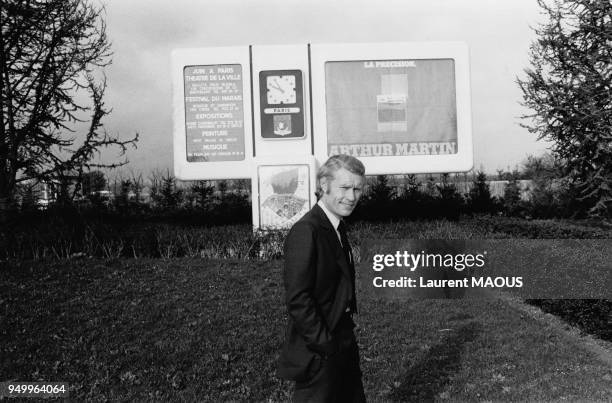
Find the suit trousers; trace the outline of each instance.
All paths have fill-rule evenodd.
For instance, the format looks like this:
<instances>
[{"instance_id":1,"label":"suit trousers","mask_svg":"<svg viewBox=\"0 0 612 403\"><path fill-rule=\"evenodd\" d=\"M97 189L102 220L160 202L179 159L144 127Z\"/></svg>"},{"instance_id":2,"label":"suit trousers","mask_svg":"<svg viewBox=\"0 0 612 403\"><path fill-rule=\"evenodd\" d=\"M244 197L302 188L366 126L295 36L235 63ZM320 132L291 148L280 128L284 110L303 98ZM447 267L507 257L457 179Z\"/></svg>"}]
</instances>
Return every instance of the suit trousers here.
<instances>
[{"instance_id":1,"label":"suit trousers","mask_svg":"<svg viewBox=\"0 0 612 403\"><path fill-rule=\"evenodd\" d=\"M309 379L302 382L296 382L293 398L293 402L314 402L328 403L337 402L358 403L365 402L365 397L359 361L359 353L357 343L351 328L337 334L340 351L328 357L316 356L309 371Z\"/></svg>"}]
</instances>

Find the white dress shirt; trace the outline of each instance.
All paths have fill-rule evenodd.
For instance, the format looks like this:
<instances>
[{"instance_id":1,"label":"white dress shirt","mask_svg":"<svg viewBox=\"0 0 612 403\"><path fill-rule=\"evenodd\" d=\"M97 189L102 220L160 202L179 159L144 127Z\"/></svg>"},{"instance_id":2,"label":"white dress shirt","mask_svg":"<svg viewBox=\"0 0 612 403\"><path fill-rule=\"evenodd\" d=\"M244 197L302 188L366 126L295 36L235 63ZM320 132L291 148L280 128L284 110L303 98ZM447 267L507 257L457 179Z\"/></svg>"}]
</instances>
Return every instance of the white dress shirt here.
<instances>
[{"instance_id":1,"label":"white dress shirt","mask_svg":"<svg viewBox=\"0 0 612 403\"><path fill-rule=\"evenodd\" d=\"M335 215L327 209L322 200L320 199L317 203L322 209L330 221L335 230L335 231L340 242L342 244L341 238L340 234L338 230L338 227L340 223L340 219Z\"/></svg>"}]
</instances>

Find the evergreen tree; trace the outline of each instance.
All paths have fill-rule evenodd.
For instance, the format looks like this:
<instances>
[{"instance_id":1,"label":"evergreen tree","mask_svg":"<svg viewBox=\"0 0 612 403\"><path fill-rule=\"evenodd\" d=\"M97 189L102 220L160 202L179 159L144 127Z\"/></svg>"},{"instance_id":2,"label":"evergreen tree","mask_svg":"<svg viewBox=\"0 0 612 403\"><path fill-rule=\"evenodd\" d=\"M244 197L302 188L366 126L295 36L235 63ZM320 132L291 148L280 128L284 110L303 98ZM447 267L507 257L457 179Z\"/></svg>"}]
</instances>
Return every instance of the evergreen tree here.
<instances>
[{"instance_id":1,"label":"evergreen tree","mask_svg":"<svg viewBox=\"0 0 612 403\"><path fill-rule=\"evenodd\" d=\"M197 181L191 184L190 191L194 198L195 203L197 207L206 207L210 200L214 192L214 186L208 181Z\"/></svg>"},{"instance_id":2,"label":"evergreen tree","mask_svg":"<svg viewBox=\"0 0 612 403\"><path fill-rule=\"evenodd\" d=\"M472 212L481 213L488 213L492 212L494 204L491 195L489 186L487 182L487 175L482 171L478 171L468 194L468 205Z\"/></svg>"},{"instance_id":3,"label":"evergreen tree","mask_svg":"<svg viewBox=\"0 0 612 403\"><path fill-rule=\"evenodd\" d=\"M543 0L537 0L548 20L535 29L538 39L531 45L530 58L531 67L525 70L526 77L517 81L523 93L524 105L533 110L533 114L523 117L530 120L524 126L538 135L538 139L545 139L552 142L554 155L564 161L564 174L579 191L579 197L588 205L590 214L596 216L610 216L612 209L612 8L611 1L575 0L559 0L548 4Z\"/></svg>"},{"instance_id":4,"label":"evergreen tree","mask_svg":"<svg viewBox=\"0 0 612 403\"><path fill-rule=\"evenodd\" d=\"M391 201L395 196L395 191L388 183L388 177L385 175L376 175L376 182L371 186L369 194L369 198L375 203L385 204Z\"/></svg>"},{"instance_id":5,"label":"evergreen tree","mask_svg":"<svg viewBox=\"0 0 612 403\"><path fill-rule=\"evenodd\" d=\"M520 191L516 177L514 177L509 180L509 182L504 189L504 195L503 206L506 214L510 215L514 215L518 212L520 204Z\"/></svg>"},{"instance_id":6,"label":"evergreen tree","mask_svg":"<svg viewBox=\"0 0 612 403\"><path fill-rule=\"evenodd\" d=\"M171 174L168 169L166 173L161 179L161 186L159 192L162 207L169 209L173 209L179 206L182 198L182 190L177 187L176 180L175 176Z\"/></svg>"},{"instance_id":7,"label":"evergreen tree","mask_svg":"<svg viewBox=\"0 0 612 403\"><path fill-rule=\"evenodd\" d=\"M442 216L449 219L458 219L460 215L463 203L463 199L459 193L454 183L450 183L449 179L450 175L447 173L441 174L441 184L436 186L440 196L440 207Z\"/></svg>"}]
</instances>

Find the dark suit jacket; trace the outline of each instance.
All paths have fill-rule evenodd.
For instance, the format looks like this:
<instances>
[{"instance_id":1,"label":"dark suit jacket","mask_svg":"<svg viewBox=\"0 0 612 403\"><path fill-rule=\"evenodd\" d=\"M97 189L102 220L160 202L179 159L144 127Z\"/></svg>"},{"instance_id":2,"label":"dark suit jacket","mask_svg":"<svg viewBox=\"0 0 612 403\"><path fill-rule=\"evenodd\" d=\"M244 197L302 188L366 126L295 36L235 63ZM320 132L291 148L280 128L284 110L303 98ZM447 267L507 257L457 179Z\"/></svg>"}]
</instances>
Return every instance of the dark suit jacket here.
<instances>
[{"instance_id":1,"label":"dark suit jacket","mask_svg":"<svg viewBox=\"0 0 612 403\"><path fill-rule=\"evenodd\" d=\"M299 381L303 379L310 365L318 353L323 356L334 354L338 349L338 342L332 334L341 316L346 310L353 292L351 278L355 269L348 263L335 230L322 209L316 205L292 227L285 241L284 255L285 259L284 274L284 282L289 320L286 338L279 360L278 375L283 378Z\"/></svg>"}]
</instances>

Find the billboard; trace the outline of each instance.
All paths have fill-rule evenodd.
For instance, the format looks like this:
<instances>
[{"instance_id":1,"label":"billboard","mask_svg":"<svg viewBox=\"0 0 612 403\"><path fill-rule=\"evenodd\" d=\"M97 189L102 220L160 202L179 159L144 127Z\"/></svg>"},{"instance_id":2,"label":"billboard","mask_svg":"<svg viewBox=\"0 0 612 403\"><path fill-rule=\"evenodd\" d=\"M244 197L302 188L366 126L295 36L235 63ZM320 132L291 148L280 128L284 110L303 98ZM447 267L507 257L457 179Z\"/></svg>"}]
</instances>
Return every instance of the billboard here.
<instances>
[{"instance_id":1,"label":"billboard","mask_svg":"<svg viewBox=\"0 0 612 403\"><path fill-rule=\"evenodd\" d=\"M288 227L298 219L314 204L315 168L333 154L348 154L359 158L365 166L367 175L469 171L473 164L468 46L458 42L422 43L398 42L397 43L264 45L175 50L172 54L174 163L176 177L182 180L251 179L253 201L253 224L259 228Z\"/></svg>"}]
</instances>

